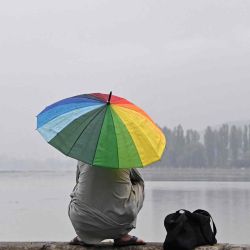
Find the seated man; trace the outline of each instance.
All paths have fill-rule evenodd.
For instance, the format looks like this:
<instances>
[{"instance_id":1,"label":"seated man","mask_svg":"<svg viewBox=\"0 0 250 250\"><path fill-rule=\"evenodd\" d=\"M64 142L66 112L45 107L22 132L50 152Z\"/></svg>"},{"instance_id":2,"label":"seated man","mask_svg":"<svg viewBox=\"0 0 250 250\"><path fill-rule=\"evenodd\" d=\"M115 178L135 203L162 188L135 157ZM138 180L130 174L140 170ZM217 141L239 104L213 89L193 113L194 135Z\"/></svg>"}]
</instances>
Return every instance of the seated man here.
<instances>
[{"instance_id":1,"label":"seated man","mask_svg":"<svg viewBox=\"0 0 250 250\"><path fill-rule=\"evenodd\" d=\"M84 245L91 245L96 244L105 239L114 239L114 246L131 245L142 245L146 243L134 236L128 234L136 225L136 221L137 215L142 207L144 199L144 182L139 172L135 169L112 169L93 167L79 161L77 167L76 184L71 195L71 201L69 205L69 216L77 235L71 242L71 244Z\"/></svg>"}]
</instances>

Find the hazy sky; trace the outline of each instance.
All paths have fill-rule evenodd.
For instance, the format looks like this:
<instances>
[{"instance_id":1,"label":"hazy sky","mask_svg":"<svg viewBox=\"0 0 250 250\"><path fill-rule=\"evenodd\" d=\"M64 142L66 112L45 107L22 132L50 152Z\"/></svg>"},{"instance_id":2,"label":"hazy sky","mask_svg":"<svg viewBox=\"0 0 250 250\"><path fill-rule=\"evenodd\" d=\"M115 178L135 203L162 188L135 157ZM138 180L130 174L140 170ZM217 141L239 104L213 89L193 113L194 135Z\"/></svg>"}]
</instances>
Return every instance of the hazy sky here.
<instances>
[{"instance_id":1,"label":"hazy sky","mask_svg":"<svg viewBox=\"0 0 250 250\"><path fill-rule=\"evenodd\" d=\"M36 115L46 106L61 99L83 93L100 92L108 93L111 89L114 94L128 99L144 109L159 125L172 127L180 123L186 128L202 129L206 126L237 120L249 120L250 94L250 0L244 0L125 0L78 0L67 1L61 0L7 0L0 0L0 110L1 114L0 133L0 155L19 158L35 158L60 157L58 152L48 145L36 131Z\"/></svg>"}]
</instances>

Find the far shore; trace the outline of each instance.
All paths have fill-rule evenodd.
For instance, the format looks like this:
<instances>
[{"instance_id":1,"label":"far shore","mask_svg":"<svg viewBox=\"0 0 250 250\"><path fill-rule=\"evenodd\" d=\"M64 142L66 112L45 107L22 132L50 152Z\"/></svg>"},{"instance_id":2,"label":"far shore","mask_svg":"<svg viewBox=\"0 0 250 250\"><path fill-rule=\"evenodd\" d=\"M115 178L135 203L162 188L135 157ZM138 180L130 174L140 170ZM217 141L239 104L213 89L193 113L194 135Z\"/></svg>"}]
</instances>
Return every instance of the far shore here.
<instances>
[{"instance_id":1,"label":"far shore","mask_svg":"<svg viewBox=\"0 0 250 250\"><path fill-rule=\"evenodd\" d=\"M173 168L169 167L163 168L152 168L148 167L148 168L142 170L141 172L145 180L156 181L243 181L250 182L250 168L189 168L191 167L183 168Z\"/></svg>"},{"instance_id":2,"label":"far shore","mask_svg":"<svg viewBox=\"0 0 250 250\"><path fill-rule=\"evenodd\" d=\"M139 170L143 177L145 181L219 181L217 182L223 181L228 182L232 181L245 182L250 182L250 168L199 168L181 167L177 168L169 167L152 167L148 166ZM24 173L32 175L32 174L45 173L58 173L59 175L63 175L67 172L74 175L75 171L74 167L70 168L70 167L65 168L55 167L57 168L52 167L40 168L16 168L9 169L0 167L0 171L1 175L6 174L6 175Z\"/></svg>"}]
</instances>

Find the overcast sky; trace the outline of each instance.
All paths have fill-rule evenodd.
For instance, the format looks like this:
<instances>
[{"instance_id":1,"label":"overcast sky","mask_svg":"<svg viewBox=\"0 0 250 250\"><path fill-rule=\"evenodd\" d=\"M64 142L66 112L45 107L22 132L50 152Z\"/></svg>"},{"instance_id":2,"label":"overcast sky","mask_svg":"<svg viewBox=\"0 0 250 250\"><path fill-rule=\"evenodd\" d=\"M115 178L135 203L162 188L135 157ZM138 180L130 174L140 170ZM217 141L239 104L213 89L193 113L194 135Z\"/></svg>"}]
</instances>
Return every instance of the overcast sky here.
<instances>
[{"instance_id":1,"label":"overcast sky","mask_svg":"<svg viewBox=\"0 0 250 250\"><path fill-rule=\"evenodd\" d=\"M7 0L0 0L0 110L1 114L0 133L0 155L25 159L36 158L60 157L60 153L47 144L36 131L36 115L46 106L61 99L83 93L100 92L108 93L111 89L114 94L128 99L142 108L161 126L173 127L181 123L186 128L193 128L201 130L208 125L214 125L229 121L250 120L250 0L244 0L130 0L123 1L115 0L74 0L70 1L58 0Z\"/></svg>"}]
</instances>

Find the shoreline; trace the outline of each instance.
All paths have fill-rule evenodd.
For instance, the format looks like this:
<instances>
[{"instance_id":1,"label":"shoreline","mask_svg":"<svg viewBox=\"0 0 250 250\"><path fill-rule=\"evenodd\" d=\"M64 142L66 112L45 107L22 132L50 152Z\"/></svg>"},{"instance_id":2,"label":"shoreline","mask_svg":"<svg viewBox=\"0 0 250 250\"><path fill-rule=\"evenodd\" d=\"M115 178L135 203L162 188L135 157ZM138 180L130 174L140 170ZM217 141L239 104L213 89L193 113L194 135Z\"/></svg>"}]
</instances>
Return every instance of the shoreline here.
<instances>
[{"instance_id":1,"label":"shoreline","mask_svg":"<svg viewBox=\"0 0 250 250\"><path fill-rule=\"evenodd\" d=\"M172 168L168 167L164 168L149 167L144 168L139 170L145 181L196 181L219 182L250 182L250 168L241 169L233 168L216 168L212 169L200 168ZM28 175L45 174L54 174L61 175L68 174L74 176L75 174L75 169L60 169L58 168L54 169L51 168L47 169L0 169L0 173L3 175L20 174Z\"/></svg>"}]
</instances>

